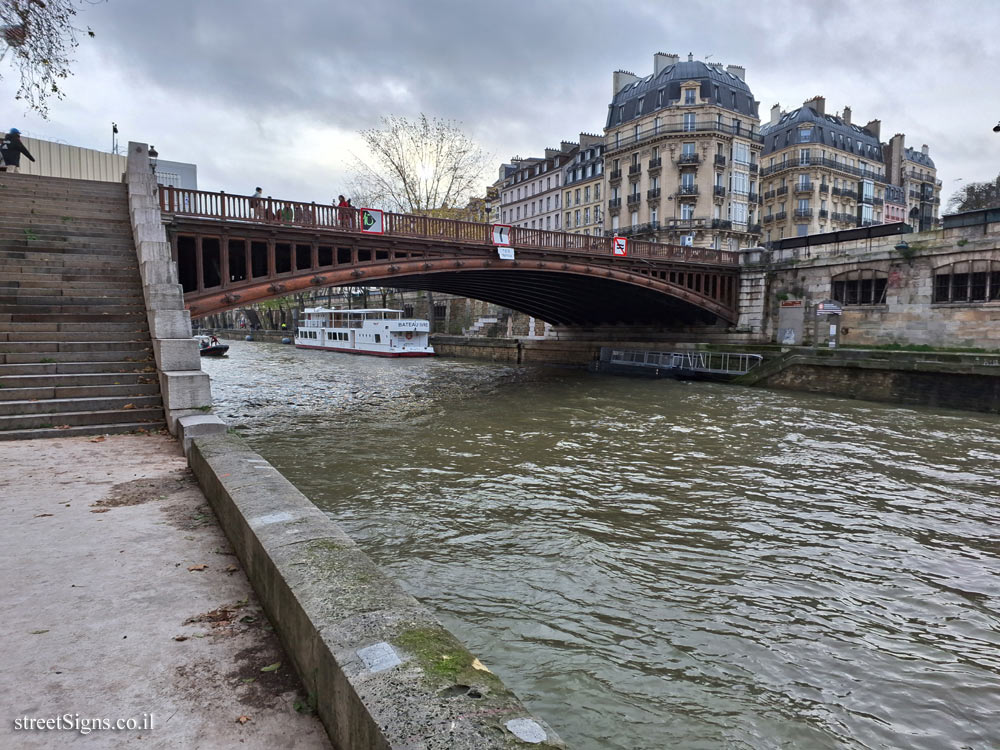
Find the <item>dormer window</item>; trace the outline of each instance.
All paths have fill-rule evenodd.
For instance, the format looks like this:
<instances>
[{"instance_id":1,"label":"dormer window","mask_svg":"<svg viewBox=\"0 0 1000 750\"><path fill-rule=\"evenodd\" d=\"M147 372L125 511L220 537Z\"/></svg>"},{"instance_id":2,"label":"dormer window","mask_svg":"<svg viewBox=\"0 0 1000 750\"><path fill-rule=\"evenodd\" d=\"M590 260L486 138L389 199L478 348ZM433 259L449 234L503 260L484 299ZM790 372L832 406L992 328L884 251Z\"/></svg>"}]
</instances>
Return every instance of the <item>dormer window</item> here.
<instances>
[{"instance_id":1,"label":"dormer window","mask_svg":"<svg viewBox=\"0 0 1000 750\"><path fill-rule=\"evenodd\" d=\"M799 129L799 143L805 143L810 142L812 138L812 127L804 127Z\"/></svg>"},{"instance_id":2,"label":"dormer window","mask_svg":"<svg viewBox=\"0 0 1000 750\"><path fill-rule=\"evenodd\" d=\"M685 88L684 91L684 104L688 105L692 105L696 103L696 93L694 88Z\"/></svg>"}]
</instances>

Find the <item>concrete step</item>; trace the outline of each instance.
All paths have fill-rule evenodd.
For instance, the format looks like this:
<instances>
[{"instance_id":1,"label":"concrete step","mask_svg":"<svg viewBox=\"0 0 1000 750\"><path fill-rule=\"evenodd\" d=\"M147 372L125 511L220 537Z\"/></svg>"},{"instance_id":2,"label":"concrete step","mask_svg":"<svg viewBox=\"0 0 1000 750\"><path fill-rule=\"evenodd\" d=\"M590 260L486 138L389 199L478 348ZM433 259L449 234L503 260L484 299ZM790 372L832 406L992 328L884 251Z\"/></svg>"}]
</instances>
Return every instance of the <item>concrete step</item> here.
<instances>
[{"instance_id":1,"label":"concrete step","mask_svg":"<svg viewBox=\"0 0 1000 750\"><path fill-rule=\"evenodd\" d=\"M115 409L100 411L61 412L50 414L32 414L0 416L0 439L4 439L7 431L58 427L65 425L72 427L131 423L139 426L149 423L162 423L164 416L162 406L145 409Z\"/></svg>"},{"instance_id":2,"label":"concrete step","mask_svg":"<svg viewBox=\"0 0 1000 750\"><path fill-rule=\"evenodd\" d=\"M158 385L157 375L138 372L112 373L45 374L25 375L4 375L0 370L0 389L12 389L59 388L85 386L118 386L141 385Z\"/></svg>"},{"instance_id":3,"label":"concrete step","mask_svg":"<svg viewBox=\"0 0 1000 750\"><path fill-rule=\"evenodd\" d=\"M161 400L158 392L153 395L143 395L123 397L106 397L102 396L82 398L56 398L41 400L12 400L0 401L0 429L3 429L3 418L32 415L56 415L66 413L81 413L93 411L137 411L153 409L161 406Z\"/></svg>"},{"instance_id":4,"label":"concrete step","mask_svg":"<svg viewBox=\"0 0 1000 750\"><path fill-rule=\"evenodd\" d=\"M155 367L152 361L109 361L96 362L76 361L48 363L14 363L6 364L0 363L0 378L23 376L40 376L61 374L66 375L78 374L83 375L93 375L138 374L155 375Z\"/></svg>"},{"instance_id":5,"label":"concrete step","mask_svg":"<svg viewBox=\"0 0 1000 750\"><path fill-rule=\"evenodd\" d=\"M0 313L8 313L12 315L31 315L48 313L81 314L124 314L141 312L145 314L146 309L144 305L137 304L129 305L101 305L99 311L96 305L68 305L36 304L6 304L0 303Z\"/></svg>"},{"instance_id":6,"label":"concrete step","mask_svg":"<svg viewBox=\"0 0 1000 750\"><path fill-rule=\"evenodd\" d=\"M103 289L99 287L88 289L75 286L63 286L63 285L44 287L39 286L22 288L5 285L0 281L0 297L16 298L23 301L27 298L47 299L52 301L76 299L126 299L143 296L140 288L135 284L132 289Z\"/></svg>"},{"instance_id":7,"label":"concrete step","mask_svg":"<svg viewBox=\"0 0 1000 750\"><path fill-rule=\"evenodd\" d=\"M142 304L142 295L75 295L36 295L28 292L24 293L6 294L0 289L0 305L42 305L62 308L67 305L74 306L91 306L101 308L111 305L135 305Z\"/></svg>"},{"instance_id":8,"label":"concrete step","mask_svg":"<svg viewBox=\"0 0 1000 750\"><path fill-rule=\"evenodd\" d=\"M33 191L60 191L72 193L86 192L109 195L126 195L126 186L120 182L102 181L34 175L5 173L0 173L0 188L15 188L18 195Z\"/></svg>"},{"instance_id":9,"label":"concrete step","mask_svg":"<svg viewBox=\"0 0 1000 750\"><path fill-rule=\"evenodd\" d=\"M140 352L151 350L151 344L149 339L124 341L118 337L108 340L82 341L9 341L0 343L0 353L13 354L37 352L41 356L46 356L50 353L73 353L78 352L95 353L108 351L125 352Z\"/></svg>"},{"instance_id":10,"label":"concrete step","mask_svg":"<svg viewBox=\"0 0 1000 750\"><path fill-rule=\"evenodd\" d=\"M80 272L92 272L96 270L129 270L138 268L138 258L134 251L120 253L99 251L69 252L65 253L49 250L29 250L11 251L0 251L0 269L7 272L16 267L21 267L42 272L46 268L60 268Z\"/></svg>"},{"instance_id":11,"label":"concrete step","mask_svg":"<svg viewBox=\"0 0 1000 750\"><path fill-rule=\"evenodd\" d=\"M117 362L121 361L144 362L153 362L151 345L148 349L87 351L79 352L41 351L0 353L0 364L45 364L65 362Z\"/></svg>"},{"instance_id":12,"label":"concrete step","mask_svg":"<svg viewBox=\"0 0 1000 750\"><path fill-rule=\"evenodd\" d=\"M12 324L25 323L51 322L56 323L69 323L90 322L95 323L110 322L121 323L146 320L146 314L144 309L142 312L114 313L72 313L65 311L58 313L8 313L0 312L0 323L7 322Z\"/></svg>"},{"instance_id":13,"label":"concrete step","mask_svg":"<svg viewBox=\"0 0 1000 750\"><path fill-rule=\"evenodd\" d=\"M31 429L14 429L0 432L0 441L7 440L16 440L39 439L132 433L146 433L157 432L165 429L165 423L162 419L145 422L125 422L114 424L99 424L37 428Z\"/></svg>"},{"instance_id":14,"label":"concrete step","mask_svg":"<svg viewBox=\"0 0 1000 750\"><path fill-rule=\"evenodd\" d=\"M4 290L37 290L37 294L47 294L51 291L61 291L68 288L83 291L93 290L98 291L105 291L110 294L135 292L141 294L142 288L138 277L134 282L120 281L113 282L102 279L83 281L78 280L69 284L53 285L52 279L24 280L0 279L0 293L4 293Z\"/></svg>"},{"instance_id":15,"label":"concrete step","mask_svg":"<svg viewBox=\"0 0 1000 750\"><path fill-rule=\"evenodd\" d=\"M141 342L148 346L150 345L150 336L148 331L141 331L137 330L128 332L92 330L88 331L25 331L18 328L17 330L5 331L0 332L0 351L14 351L11 347L15 344L42 344L76 343L83 344L117 342Z\"/></svg>"},{"instance_id":16,"label":"concrete step","mask_svg":"<svg viewBox=\"0 0 1000 750\"><path fill-rule=\"evenodd\" d=\"M4 381L0 378L0 402L9 401L37 401L42 404L47 400L63 399L68 400L103 398L128 399L153 396L160 397L159 383L146 384L95 385L91 386L68 386L8 387Z\"/></svg>"},{"instance_id":17,"label":"concrete step","mask_svg":"<svg viewBox=\"0 0 1000 750\"><path fill-rule=\"evenodd\" d=\"M79 268L71 265L49 266L28 266L6 265L0 262L0 281L19 280L45 282L49 284L77 282L93 283L99 280L104 279L118 283L134 282L138 283L139 277L138 267L107 269L101 269L99 273L89 272L81 272Z\"/></svg>"},{"instance_id":18,"label":"concrete step","mask_svg":"<svg viewBox=\"0 0 1000 750\"><path fill-rule=\"evenodd\" d=\"M63 233L68 231L87 234L91 232L104 233L131 233L131 224L130 217L122 211L108 212L106 216L72 216L58 211L51 213L39 213L37 208L28 208L24 214L5 203L4 213L0 215L0 232L28 230L40 234L44 232Z\"/></svg>"},{"instance_id":19,"label":"concrete step","mask_svg":"<svg viewBox=\"0 0 1000 750\"><path fill-rule=\"evenodd\" d=\"M19 323L15 329L10 326L3 326L4 330L15 331L19 333L39 335L45 333L57 333L76 334L81 336L78 340L88 340L83 334L94 333L101 334L107 332L120 332L122 340L130 340L138 336L148 338L148 325L144 322L140 324L124 323L105 323L97 325L90 323L59 323L44 322L40 323ZM50 340L62 340L60 339L46 339Z\"/></svg>"}]
</instances>

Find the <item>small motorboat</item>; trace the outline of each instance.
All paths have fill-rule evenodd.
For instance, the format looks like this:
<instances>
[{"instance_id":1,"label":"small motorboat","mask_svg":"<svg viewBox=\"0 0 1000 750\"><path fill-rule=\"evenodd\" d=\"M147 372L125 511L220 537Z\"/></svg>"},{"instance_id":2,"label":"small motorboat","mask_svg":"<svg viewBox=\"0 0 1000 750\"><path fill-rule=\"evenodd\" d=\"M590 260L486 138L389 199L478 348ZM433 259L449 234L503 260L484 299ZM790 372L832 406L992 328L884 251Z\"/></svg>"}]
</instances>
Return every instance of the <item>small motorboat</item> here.
<instances>
[{"instance_id":1,"label":"small motorboat","mask_svg":"<svg viewBox=\"0 0 1000 750\"><path fill-rule=\"evenodd\" d=\"M199 344L199 352L201 356L221 357L226 355L230 346L219 343L214 337L212 342L206 339L202 339Z\"/></svg>"}]
</instances>

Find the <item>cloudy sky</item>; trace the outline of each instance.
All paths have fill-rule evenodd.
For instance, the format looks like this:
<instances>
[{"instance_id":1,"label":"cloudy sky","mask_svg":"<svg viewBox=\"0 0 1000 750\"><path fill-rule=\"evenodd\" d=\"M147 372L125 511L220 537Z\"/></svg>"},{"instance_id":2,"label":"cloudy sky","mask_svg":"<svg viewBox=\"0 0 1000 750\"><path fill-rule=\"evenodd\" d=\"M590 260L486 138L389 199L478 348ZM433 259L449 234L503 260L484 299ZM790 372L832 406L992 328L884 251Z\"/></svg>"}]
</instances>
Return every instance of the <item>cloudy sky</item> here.
<instances>
[{"instance_id":1,"label":"cloudy sky","mask_svg":"<svg viewBox=\"0 0 1000 750\"><path fill-rule=\"evenodd\" d=\"M648 75L656 51L744 66L763 121L775 102L790 110L817 93L826 96L828 113L850 105L855 123L881 118L883 142L895 132L906 132L908 146L929 144L947 197L965 181L993 179L1000 170L1000 135L991 131L1000 119L1000 4L995 0L864 0L777 0L757 2L538 0L479 3L474 0L283 0L111 0L81 6L78 26L93 28L97 38L82 40L63 101L53 101L48 122L28 112L13 98L17 82L5 65L0 70L9 123L28 135L103 150L111 149L111 121L118 122L122 145L130 139L154 144L164 159L197 163L201 189L249 193L257 183L276 198L326 201L343 189L353 153L362 153L356 131L376 125L380 116L425 114L455 120L500 163L515 154L529 156L586 132L602 131L616 68Z\"/></svg>"}]
</instances>

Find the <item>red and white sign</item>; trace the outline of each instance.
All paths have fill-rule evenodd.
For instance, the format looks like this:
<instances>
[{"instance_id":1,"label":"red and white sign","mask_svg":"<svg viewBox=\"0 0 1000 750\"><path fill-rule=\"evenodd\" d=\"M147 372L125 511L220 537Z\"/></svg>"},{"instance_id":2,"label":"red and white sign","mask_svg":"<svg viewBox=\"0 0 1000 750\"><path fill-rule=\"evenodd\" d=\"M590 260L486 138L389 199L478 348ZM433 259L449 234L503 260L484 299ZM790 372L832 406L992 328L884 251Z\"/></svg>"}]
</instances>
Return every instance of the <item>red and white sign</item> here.
<instances>
[{"instance_id":1,"label":"red and white sign","mask_svg":"<svg viewBox=\"0 0 1000 750\"><path fill-rule=\"evenodd\" d=\"M614 236L612 239L612 251L614 256L623 257L627 256L627 245L628 241L626 237Z\"/></svg>"},{"instance_id":2,"label":"red and white sign","mask_svg":"<svg viewBox=\"0 0 1000 750\"><path fill-rule=\"evenodd\" d=\"M492 224L493 244L497 246L509 246L511 243L511 226L508 225Z\"/></svg>"}]
</instances>

